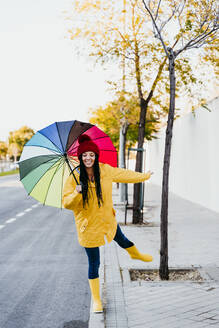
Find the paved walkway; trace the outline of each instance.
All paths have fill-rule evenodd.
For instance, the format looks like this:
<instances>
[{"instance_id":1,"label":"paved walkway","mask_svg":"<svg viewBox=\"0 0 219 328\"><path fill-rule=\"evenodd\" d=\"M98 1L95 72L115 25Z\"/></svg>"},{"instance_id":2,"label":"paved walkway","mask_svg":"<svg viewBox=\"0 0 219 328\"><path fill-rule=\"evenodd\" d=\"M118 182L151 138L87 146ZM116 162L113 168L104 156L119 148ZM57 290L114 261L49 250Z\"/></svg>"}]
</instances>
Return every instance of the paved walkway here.
<instances>
[{"instance_id":1,"label":"paved walkway","mask_svg":"<svg viewBox=\"0 0 219 328\"><path fill-rule=\"evenodd\" d=\"M136 244L140 251L147 252L154 256L154 261L150 263L130 259L126 251L122 249L114 242L101 247L101 264L100 277L102 285L102 294L105 310L104 314L91 314L89 328L150 328L219 327L219 214L170 193L169 202L169 268L188 268L197 267L205 279L203 283L179 281L178 282L168 281L149 282L143 281L130 281L129 269L159 269L160 225L160 199L161 191L159 187L148 183L146 189L146 201L147 211L144 216L149 224L144 226L123 225L124 219L124 213L122 209L116 206L117 220L126 236ZM118 191L114 187L114 204L118 204ZM131 210L127 220L131 223ZM131 203L132 191L129 186L130 198Z\"/></svg>"}]
</instances>

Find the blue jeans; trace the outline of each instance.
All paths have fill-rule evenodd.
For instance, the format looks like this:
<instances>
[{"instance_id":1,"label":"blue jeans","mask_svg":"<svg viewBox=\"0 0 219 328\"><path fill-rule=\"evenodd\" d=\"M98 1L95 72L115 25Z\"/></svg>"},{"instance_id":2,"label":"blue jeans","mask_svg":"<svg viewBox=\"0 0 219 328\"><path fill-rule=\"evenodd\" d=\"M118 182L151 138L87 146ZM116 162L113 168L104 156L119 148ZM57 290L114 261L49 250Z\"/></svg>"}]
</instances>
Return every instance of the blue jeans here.
<instances>
[{"instance_id":1,"label":"blue jeans","mask_svg":"<svg viewBox=\"0 0 219 328\"><path fill-rule=\"evenodd\" d=\"M99 247L86 248L85 246L85 250L88 257L89 266L88 271L88 278L90 279L94 279L99 277L99 273L100 257ZM126 238L126 237L122 232L120 227L117 223L117 230L114 239L118 244L119 246L123 248L127 248L133 246L134 244Z\"/></svg>"}]
</instances>

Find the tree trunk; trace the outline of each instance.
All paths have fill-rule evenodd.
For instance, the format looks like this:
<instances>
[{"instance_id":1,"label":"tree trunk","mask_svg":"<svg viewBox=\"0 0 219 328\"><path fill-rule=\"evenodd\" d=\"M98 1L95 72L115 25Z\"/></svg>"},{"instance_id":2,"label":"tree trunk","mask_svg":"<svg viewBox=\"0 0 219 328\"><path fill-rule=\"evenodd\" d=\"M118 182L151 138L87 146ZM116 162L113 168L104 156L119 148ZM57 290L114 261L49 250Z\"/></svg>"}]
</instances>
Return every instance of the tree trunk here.
<instances>
[{"instance_id":1,"label":"tree trunk","mask_svg":"<svg viewBox=\"0 0 219 328\"><path fill-rule=\"evenodd\" d=\"M127 135L128 125L126 121L120 128L120 135L119 154L119 167L122 168L126 168L125 157L126 136ZM126 198L126 188L127 188L126 184L122 183L120 183L119 186L119 196L120 202L125 202Z\"/></svg>"},{"instance_id":2,"label":"tree trunk","mask_svg":"<svg viewBox=\"0 0 219 328\"><path fill-rule=\"evenodd\" d=\"M138 133L138 148L142 149L143 148L145 132L145 126L148 104L153 94L152 90L146 100L142 97L140 100L140 119ZM143 213L141 212L140 205L140 196L141 184L139 183L134 185L133 207L133 214L132 223L135 224L139 224L143 223ZM140 172L142 172L143 162L143 152L141 151L137 151L136 160L136 164L135 171Z\"/></svg>"},{"instance_id":3,"label":"tree trunk","mask_svg":"<svg viewBox=\"0 0 219 328\"><path fill-rule=\"evenodd\" d=\"M174 119L175 103L175 59L173 49L168 49L170 54L169 57L169 67L170 89L170 100L168 118L166 131L165 146L164 162L163 167L162 195L161 212L161 225L160 229L161 239L160 258L160 262L159 275L162 280L169 280L168 255L168 195L169 175L169 171L171 150L171 146L173 123Z\"/></svg>"}]
</instances>

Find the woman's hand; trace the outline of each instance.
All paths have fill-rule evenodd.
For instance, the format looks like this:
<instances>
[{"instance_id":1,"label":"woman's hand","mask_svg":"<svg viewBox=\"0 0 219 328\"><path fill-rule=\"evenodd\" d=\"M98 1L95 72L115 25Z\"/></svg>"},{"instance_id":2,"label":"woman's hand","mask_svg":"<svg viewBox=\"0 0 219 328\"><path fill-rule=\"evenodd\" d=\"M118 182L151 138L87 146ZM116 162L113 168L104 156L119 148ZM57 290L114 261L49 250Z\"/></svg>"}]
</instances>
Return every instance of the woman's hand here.
<instances>
[{"instance_id":1,"label":"woman's hand","mask_svg":"<svg viewBox=\"0 0 219 328\"><path fill-rule=\"evenodd\" d=\"M146 172L146 174L150 175L150 178L153 173L154 175L154 172L153 172L149 170L149 171Z\"/></svg>"},{"instance_id":2,"label":"woman's hand","mask_svg":"<svg viewBox=\"0 0 219 328\"><path fill-rule=\"evenodd\" d=\"M81 193L82 191L82 186L80 185L76 185L76 189L78 193Z\"/></svg>"}]
</instances>

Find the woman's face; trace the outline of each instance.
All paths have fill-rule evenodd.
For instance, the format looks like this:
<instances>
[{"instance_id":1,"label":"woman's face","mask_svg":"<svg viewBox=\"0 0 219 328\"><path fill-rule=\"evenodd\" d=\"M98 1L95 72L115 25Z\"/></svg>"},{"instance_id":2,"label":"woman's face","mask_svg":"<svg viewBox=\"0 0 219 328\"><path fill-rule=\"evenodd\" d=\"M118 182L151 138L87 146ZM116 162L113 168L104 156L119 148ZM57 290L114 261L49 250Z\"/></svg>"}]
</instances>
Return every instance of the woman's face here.
<instances>
[{"instance_id":1,"label":"woman's face","mask_svg":"<svg viewBox=\"0 0 219 328\"><path fill-rule=\"evenodd\" d=\"M82 155L82 160L85 166L85 167L90 168L94 165L95 159L95 153L91 151L86 151L88 152L84 152Z\"/></svg>"}]
</instances>

